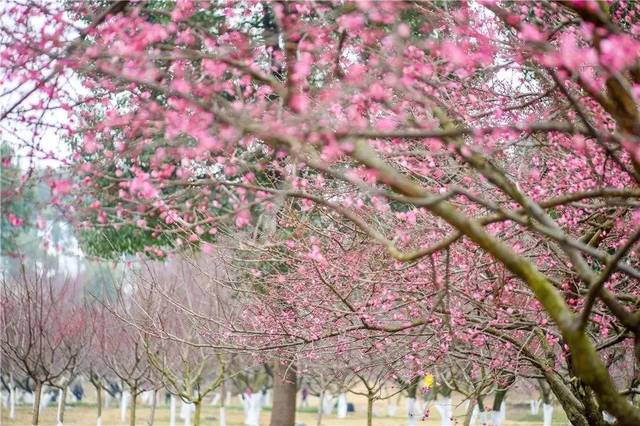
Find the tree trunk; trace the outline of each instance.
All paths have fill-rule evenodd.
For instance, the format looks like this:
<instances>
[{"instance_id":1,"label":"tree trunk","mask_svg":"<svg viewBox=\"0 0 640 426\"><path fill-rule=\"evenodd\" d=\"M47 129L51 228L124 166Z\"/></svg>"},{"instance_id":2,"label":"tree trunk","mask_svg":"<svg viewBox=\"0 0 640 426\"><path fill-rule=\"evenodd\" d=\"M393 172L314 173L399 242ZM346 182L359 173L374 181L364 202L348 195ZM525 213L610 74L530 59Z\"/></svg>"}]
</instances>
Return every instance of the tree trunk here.
<instances>
[{"instance_id":1,"label":"tree trunk","mask_svg":"<svg viewBox=\"0 0 640 426\"><path fill-rule=\"evenodd\" d=\"M565 412L572 426L590 426L583 412L584 410L581 403L559 375L553 371L545 369L541 369L547 383Z\"/></svg>"},{"instance_id":2,"label":"tree trunk","mask_svg":"<svg viewBox=\"0 0 640 426\"><path fill-rule=\"evenodd\" d=\"M547 404L548 403L543 403L543 426L550 426L552 425L553 413L553 405Z\"/></svg>"},{"instance_id":3,"label":"tree trunk","mask_svg":"<svg viewBox=\"0 0 640 426\"><path fill-rule=\"evenodd\" d=\"M551 391L543 379L538 379L538 383L539 385L542 402L545 404L551 404Z\"/></svg>"},{"instance_id":4,"label":"tree trunk","mask_svg":"<svg viewBox=\"0 0 640 426\"><path fill-rule=\"evenodd\" d=\"M317 419L316 426L321 426L322 424L322 419L324 411L323 400L324 402L325 391L323 388L322 390L319 397L319 403Z\"/></svg>"},{"instance_id":5,"label":"tree trunk","mask_svg":"<svg viewBox=\"0 0 640 426\"><path fill-rule=\"evenodd\" d=\"M452 411L451 392L448 392L448 394L440 399L435 401L435 407L439 414L441 419L441 426L450 426L452 421Z\"/></svg>"},{"instance_id":6,"label":"tree trunk","mask_svg":"<svg viewBox=\"0 0 640 426\"><path fill-rule=\"evenodd\" d=\"M337 412L337 417L341 419L347 417L348 407L347 397L346 393L342 392L338 394L338 397L336 410Z\"/></svg>"},{"instance_id":7,"label":"tree trunk","mask_svg":"<svg viewBox=\"0 0 640 426\"><path fill-rule=\"evenodd\" d=\"M176 399L175 395L171 394L170 397L170 426L176 426Z\"/></svg>"},{"instance_id":8,"label":"tree trunk","mask_svg":"<svg viewBox=\"0 0 640 426\"><path fill-rule=\"evenodd\" d=\"M479 419L481 424L485 424L487 421L487 412L485 409L484 400L483 396L478 396L477 399L478 411Z\"/></svg>"},{"instance_id":9,"label":"tree trunk","mask_svg":"<svg viewBox=\"0 0 640 426\"><path fill-rule=\"evenodd\" d=\"M202 401L200 400L201 401L194 402L195 408L194 415L193 426L200 426L200 422L201 412Z\"/></svg>"},{"instance_id":10,"label":"tree trunk","mask_svg":"<svg viewBox=\"0 0 640 426\"><path fill-rule=\"evenodd\" d=\"M13 379L13 375L10 378L10 391L9 389L10 394L9 396L10 410L9 417L11 420L15 420L16 416L15 410L16 404L15 383Z\"/></svg>"},{"instance_id":11,"label":"tree trunk","mask_svg":"<svg viewBox=\"0 0 640 426\"><path fill-rule=\"evenodd\" d=\"M586 418L586 423L592 426L606 426L607 424L603 417L602 411L597 402L594 394L592 390L581 378L577 377L574 366L574 356L567 356L566 360L571 381L571 389L581 405L581 414Z\"/></svg>"},{"instance_id":12,"label":"tree trunk","mask_svg":"<svg viewBox=\"0 0 640 426\"><path fill-rule=\"evenodd\" d=\"M585 408L584 413L590 426L607 426L608 424L604 419L603 415L602 410L599 406L591 389L585 385L583 387L584 391L583 396L581 399L583 403Z\"/></svg>"},{"instance_id":13,"label":"tree trunk","mask_svg":"<svg viewBox=\"0 0 640 426\"><path fill-rule=\"evenodd\" d=\"M410 398L416 399L417 397L418 388L420 379L421 378L417 377L413 379L412 380L406 390L407 392L407 397Z\"/></svg>"},{"instance_id":14,"label":"tree trunk","mask_svg":"<svg viewBox=\"0 0 640 426\"><path fill-rule=\"evenodd\" d=\"M373 395L369 394L367 400L367 426L372 426L373 412L373 404L374 400L373 399Z\"/></svg>"},{"instance_id":15,"label":"tree trunk","mask_svg":"<svg viewBox=\"0 0 640 426\"><path fill-rule=\"evenodd\" d=\"M494 398L493 405L493 411L500 411L502 403L503 403L507 393L507 390L506 390L501 389L496 391Z\"/></svg>"},{"instance_id":16,"label":"tree trunk","mask_svg":"<svg viewBox=\"0 0 640 426\"><path fill-rule=\"evenodd\" d=\"M222 380L221 384L220 393L221 391L220 404L220 417L219 426L226 426L226 414L225 410L226 400L226 385L225 380Z\"/></svg>"},{"instance_id":17,"label":"tree trunk","mask_svg":"<svg viewBox=\"0 0 640 426\"><path fill-rule=\"evenodd\" d=\"M494 426L500 426L502 423L501 414L500 416L501 409L506 397L507 391L506 389L498 389L495 394L492 409L492 420Z\"/></svg>"},{"instance_id":18,"label":"tree trunk","mask_svg":"<svg viewBox=\"0 0 640 426\"><path fill-rule=\"evenodd\" d=\"M137 392L137 385L136 387L135 385L131 387L131 402L130 417L129 422L130 426L136 426L136 418L135 420L136 414Z\"/></svg>"},{"instance_id":19,"label":"tree trunk","mask_svg":"<svg viewBox=\"0 0 640 426\"><path fill-rule=\"evenodd\" d=\"M609 423L605 421L602 412L602 410L598 404L592 391L590 387L584 386L584 396L582 399L585 408L584 412L587 417L587 420L591 426L605 426Z\"/></svg>"},{"instance_id":20,"label":"tree trunk","mask_svg":"<svg viewBox=\"0 0 640 426\"><path fill-rule=\"evenodd\" d=\"M150 415L149 420L149 426L154 426L156 408L157 402L157 394L158 390L154 388L153 394L153 398Z\"/></svg>"},{"instance_id":21,"label":"tree trunk","mask_svg":"<svg viewBox=\"0 0 640 426\"><path fill-rule=\"evenodd\" d=\"M121 421L123 424L126 420L126 412L128 401L128 392L125 388L124 383L123 384L121 394L120 407Z\"/></svg>"},{"instance_id":22,"label":"tree trunk","mask_svg":"<svg viewBox=\"0 0 640 426\"><path fill-rule=\"evenodd\" d=\"M95 388L96 388L97 402L97 426L102 426L102 390L101 386L94 384Z\"/></svg>"},{"instance_id":23,"label":"tree trunk","mask_svg":"<svg viewBox=\"0 0 640 426\"><path fill-rule=\"evenodd\" d=\"M273 397L273 404L271 416L270 426L295 426L296 404L296 398L297 394L296 383L297 374L295 365L291 363L290 359L284 362L276 361L274 365L273 380L274 380Z\"/></svg>"},{"instance_id":24,"label":"tree trunk","mask_svg":"<svg viewBox=\"0 0 640 426\"><path fill-rule=\"evenodd\" d=\"M57 416L58 426L62 426L64 422L64 413L66 406L66 399L68 387L66 383L59 391L59 396L60 400L58 402L58 407Z\"/></svg>"},{"instance_id":25,"label":"tree trunk","mask_svg":"<svg viewBox=\"0 0 640 426\"><path fill-rule=\"evenodd\" d=\"M465 413L464 421L463 422L463 426L470 426L471 421L473 414L474 409L476 405L476 399L472 398L469 401L469 403Z\"/></svg>"},{"instance_id":26,"label":"tree trunk","mask_svg":"<svg viewBox=\"0 0 640 426\"><path fill-rule=\"evenodd\" d=\"M417 406L417 401L415 397L410 397L408 398L407 399L407 425L410 426L416 426L418 417L417 409L416 404Z\"/></svg>"},{"instance_id":27,"label":"tree trunk","mask_svg":"<svg viewBox=\"0 0 640 426\"><path fill-rule=\"evenodd\" d=\"M42 383L38 381L35 382L34 399L32 417L32 425L37 426L39 423L40 399L41 400Z\"/></svg>"}]
</instances>

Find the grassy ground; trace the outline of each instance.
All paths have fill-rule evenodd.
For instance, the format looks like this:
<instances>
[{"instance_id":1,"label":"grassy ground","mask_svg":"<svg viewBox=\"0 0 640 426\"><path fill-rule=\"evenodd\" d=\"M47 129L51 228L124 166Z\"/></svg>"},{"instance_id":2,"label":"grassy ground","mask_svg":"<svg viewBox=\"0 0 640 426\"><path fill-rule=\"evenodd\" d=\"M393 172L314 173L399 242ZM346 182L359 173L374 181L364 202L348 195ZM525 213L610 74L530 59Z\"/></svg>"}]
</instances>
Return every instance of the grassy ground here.
<instances>
[{"instance_id":1,"label":"grassy ground","mask_svg":"<svg viewBox=\"0 0 640 426\"><path fill-rule=\"evenodd\" d=\"M65 414L65 426L90 426L95 425L95 406L91 404L69 405ZM507 413L507 420L503 426L538 426L542 424L542 414L535 416L530 415L527 406L521 404L514 406L509 406ZM366 414L363 405L356 400L356 414L352 413L345 419L338 419L333 415L323 417L323 426L364 426L366 422ZM0 426L30 426L30 407L20 406L17 411L17 419L13 421L8 419L8 413L6 409L1 409ZM400 405L397 417L376 417L373 421L374 426L402 426L406 425L404 405ZM120 419L120 412L116 405L112 404L103 414L103 426L128 426L128 422L123 424ZM243 426L243 414L240 406L230 406L227 410L227 426ZM202 426L213 426L218 424L218 408L211 406L207 406L203 408ZM298 412L297 421L308 426L316 426L317 415L314 408L309 408ZM41 413L41 426L55 426L56 407L50 406ZM165 406L159 406L156 412L155 426L169 426L169 409ZM140 405L137 411L137 420L136 425L144 426L148 425L150 408ZM554 413L554 425L565 425L569 424L561 411L557 408ZM419 422L420 425L439 425L440 421L436 410L431 408L432 418L426 421ZM268 409L263 411L261 424L265 426L269 424L270 413ZM462 416L462 406L454 412L456 416ZM183 421L178 417L178 425L183 426ZM381 402L380 411L384 411L385 405ZM459 417L459 425L463 417Z\"/></svg>"}]
</instances>

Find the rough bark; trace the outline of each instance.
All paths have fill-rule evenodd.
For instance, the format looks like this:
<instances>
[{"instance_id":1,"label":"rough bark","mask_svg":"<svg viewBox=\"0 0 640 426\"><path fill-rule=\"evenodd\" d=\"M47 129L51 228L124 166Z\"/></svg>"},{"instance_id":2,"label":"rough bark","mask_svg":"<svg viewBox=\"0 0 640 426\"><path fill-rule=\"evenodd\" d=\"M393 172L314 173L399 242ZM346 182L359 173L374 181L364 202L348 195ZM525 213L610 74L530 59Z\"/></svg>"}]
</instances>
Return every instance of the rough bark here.
<instances>
[{"instance_id":1,"label":"rough bark","mask_svg":"<svg viewBox=\"0 0 640 426\"><path fill-rule=\"evenodd\" d=\"M201 410L202 400L194 402L195 409L194 414L193 426L200 426Z\"/></svg>"},{"instance_id":2,"label":"rough bark","mask_svg":"<svg viewBox=\"0 0 640 426\"><path fill-rule=\"evenodd\" d=\"M43 384L38 381L35 382L34 399L32 417L32 425L37 426L39 423L39 417L40 407L41 393Z\"/></svg>"},{"instance_id":3,"label":"rough bark","mask_svg":"<svg viewBox=\"0 0 640 426\"><path fill-rule=\"evenodd\" d=\"M274 381L273 394L273 403L270 426L295 426L296 402L297 391L296 384L296 378L297 374L295 365L290 362L284 362L275 361L273 376Z\"/></svg>"},{"instance_id":4,"label":"rough bark","mask_svg":"<svg viewBox=\"0 0 640 426\"><path fill-rule=\"evenodd\" d=\"M97 401L97 426L101 426L102 422L102 390L101 386L97 385L94 384L94 385L96 389Z\"/></svg>"},{"instance_id":5,"label":"rough bark","mask_svg":"<svg viewBox=\"0 0 640 426\"><path fill-rule=\"evenodd\" d=\"M463 424L463 426L470 426L471 421L474 409L476 405L476 401L475 399L471 399L470 401L469 399L469 404L466 410L464 419Z\"/></svg>"},{"instance_id":6,"label":"rough bark","mask_svg":"<svg viewBox=\"0 0 640 426\"><path fill-rule=\"evenodd\" d=\"M590 426L607 426L608 424L604 419L602 412L602 410L599 406L591 390L587 387L583 386L584 391L581 399L585 408L584 413Z\"/></svg>"},{"instance_id":7,"label":"rough bark","mask_svg":"<svg viewBox=\"0 0 640 426\"><path fill-rule=\"evenodd\" d=\"M497 390L494 397L493 406L493 411L500 411L502 403L503 403L506 397L507 391L506 389L500 389L498 390Z\"/></svg>"},{"instance_id":8,"label":"rough bark","mask_svg":"<svg viewBox=\"0 0 640 426\"><path fill-rule=\"evenodd\" d=\"M540 378L538 381L540 389L542 402L545 404L551 404L551 392L544 381Z\"/></svg>"},{"instance_id":9,"label":"rough bark","mask_svg":"<svg viewBox=\"0 0 640 426\"><path fill-rule=\"evenodd\" d=\"M415 377L406 388L407 396L409 398L411 398L416 399L417 395L418 387L420 379L419 377Z\"/></svg>"},{"instance_id":10,"label":"rough bark","mask_svg":"<svg viewBox=\"0 0 640 426\"><path fill-rule=\"evenodd\" d=\"M130 426L136 426L135 421L136 423L136 411L137 393L138 391L136 386L135 385L131 387L131 399L130 416L129 423L130 421Z\"/></svg>"},{"instance_id":11,"label":"rough bark","mask_svg":"<svg viewBox=\"0 0 640 426\"><path fill-rule=\"evenodd\" d=\"M581 403L555 372L546 370L541 370L553 393L564 410L570 422L573 426L589 426L587 419L583 413L583 408Z\"/></svg>"},{"instance_id":12,"label":"rough bark","mask_svg":"<svg viewBox=\"0 0 640 426\"><path fill-rule=\"evenodd\" d=\"M221 394L220 401L220 417L219 426L226 426L226 414L225 410L226 400L226 380L223 379L221 382L221 386L220 390Z\"/></svg>"}]
</instances>

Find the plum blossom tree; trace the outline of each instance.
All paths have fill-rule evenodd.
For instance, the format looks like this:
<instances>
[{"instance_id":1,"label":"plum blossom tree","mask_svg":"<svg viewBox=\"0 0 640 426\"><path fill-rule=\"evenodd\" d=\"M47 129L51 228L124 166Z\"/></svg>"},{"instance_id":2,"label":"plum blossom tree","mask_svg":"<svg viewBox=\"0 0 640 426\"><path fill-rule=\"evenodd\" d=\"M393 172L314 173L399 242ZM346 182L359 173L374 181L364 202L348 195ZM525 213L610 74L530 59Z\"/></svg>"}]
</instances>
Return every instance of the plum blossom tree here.
<instances>
[{"instance_id":1,"label":"plum blossom tree","mask_svg":"<svg viewBox=\"0 0 640 426\"><path fill-rule=\"evenodd\" d=\"M334 404L334 396L345 392L355 384L354 377L346 372L345 364L342 359L336 359L332 360L324 359L320 360L311 358L311 359L302 358L299 362L299 372L302 376L301 385L302 387L318 398L318 403L316 425L321 426L323 423L323 415L332 413Z\"/></svg>"},{"instance_id":2,"label":"plum blossom tree","mask_svg":"<svg viewBox=\"0 0 640 426\"><path fill-rule=\"evenodd\" d=\"M3 354L17 370L34 382L34 398L31 425L38 425L42 390L45 384L58 384L60 380L66 383L65 376L76 374L84 356L83 352L88 339L86 331L87 310L82 309L82 292L81 281L72 279L35 266L31 267L21 264L19 275L3 274L1 299L2 303L2 348ZM60 424L63 418L58 418Z\"/></svg>"},{"instance_id":3,"label":"plum blossom tree","mask_svg":"<svg viewBox=\"0 0 640 426\"><path fill-rule=\"evenodd\" d=\"M129 297L134 301L135 311L141 311L131 319L137 327L143 330L143 343L149 365L157 374L162 385L173 395L179 397L182 401L195 406L193 425L200 426L202 405L205 398L220 387L225 377L225 353L215 348L221 338L226 332L225 321L230 321L230 306L225 306L220 294L199 270L183 260L176 259L172 263L161 265L147 263L143 269L134 276L133 282L134 290ZM175 287L176 281L182 284Z\"/></svg>"},{"instance_id":4,"label":"plum blossom tree","mask_svg":"<svg viewBox=\"0 0 640 426\"><path fill-rule=\"evenodd\" d=\"M125 391L113 385L117 382L117 378L105 363L105 358L102 351L107 345L107 340L111 337L112 315L108 310L96 303L93 312L90 329L93 336L85 367L84 372L90 383L94 386L96 393L96 410L97 418L96 422L97 426L103 426L103 421L102 416L103 412L103 408L108 408L108 403L111 398L116 396L116 391L118 388L121 392Z\"/></svg>"},{"instance_id":5,"label":"plum blossom tree","mask_svg":"<svg viewBox=\"0 0 640 426\"><path fill-rule=\"evenodd\" d=\"M136 412L138 396L143 392L156 387L157 376L153 375L146 354L145 347L141 340L141 335L136 327L122 321L118 317L111 315L104 315L104 321L105 339L101 341L100 353L102 361L108 370L122 383L121 402L121 411L122 421L126 421L126 407L129 406L129 425L134 426L136 423Z\"/></svg>"},{"instance_id":6,"label":"plum blossom tree","mask_svg":"<svg viewBox=\"0 0 640 426\"><path fill-rule=\"evenodd\" d=\"M478 311L490 295L500 307L495 321L509 322L520 305L566 347L571 371L585 389L594 412L608 411L622 425L640 424L640 414L615 383L593 333L594 328L625 330L613 345L634 346L638 363L640 319L636 306L639 275L635 245L640 236L637 211L640 139L638 8L636 3L583 1L524 3L483 1L478 3L345 2L272 3L269 15L263 3L239 2L210 3L185 0L171 4L117 2L95 10L87 5L8 3L1 35L6 48L0 66L8 78L2 97L12 100L0 117L11 128L30 124L37 142L37 130L55 110L70 112L65 125L50 123L71 139L71 156L61 159L75 171L77 179L52 179L50 184L58 202L83 226L143 233L158 243L139 249L158 257L190 245L207 250L235 228L260 232L259 219L268 216L290 223L290 210L300 215L302 243L282 232L259 239L253 250L317 262L323 270L345 232L374 254L383 252L397 261L408 277L433 269L428 307L443 313L431 317L421 310L402 325L378 325L385 316L349 314L356 330L378 329L393 336L403 327L453 329L453 325L467 324L469 312L450 276L468 271L458 285L470 289ZM300 309L273 303L272 329L288 336L289 344L330 337L338 323L315 324L308 332L292 325ZM280 300L291 271L269 270L269 282L283 280L280 294L264 300ZM413 286L415 280L385 283L384 290ZM81 15L90 23L78 28L68 16ZM370 283L366 289L382 298L381 283ZM318 278L315 285L345 299ZM262 19L262 27L242 25L249 19ZM446 339L436 345L444 352L452 345ZM42 155L41 146L30 144L33 155ZM216 26L203 19L214 16Z\"/></svg>"}]
</instances>

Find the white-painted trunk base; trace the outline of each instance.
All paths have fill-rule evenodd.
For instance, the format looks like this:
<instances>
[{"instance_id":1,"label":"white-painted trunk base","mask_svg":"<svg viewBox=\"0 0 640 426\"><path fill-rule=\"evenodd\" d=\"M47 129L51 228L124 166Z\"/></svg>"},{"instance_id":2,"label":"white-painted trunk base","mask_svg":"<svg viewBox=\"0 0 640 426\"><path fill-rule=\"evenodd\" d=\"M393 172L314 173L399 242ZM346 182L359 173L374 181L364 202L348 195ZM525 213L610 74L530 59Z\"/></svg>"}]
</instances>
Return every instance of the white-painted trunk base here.
<instances>
[{"instance_id":1,"label":"white-painted trunk base","mask_svg":"<svg viewBox=\"0 0 640 426\"><path fill-rule=\"evenodd\" d=\"M176 426L176 399L175 395L171 395L170 398L170 426Z\"/></svg>"},{"instance_id":2,"label":"white-painted trunk base","mask_svg":"<svg viewBox=\"0 0 640 426\"><path fill-rule=\"evenodd\" d=\"M337 408L337 417L340 418L346 418L347 414L347 398L345 393L341 393L338 397Z\"/></svg>"},{"instance_id":3,"label":"white-painted trunk base","mask_svg":"<svg viewBox=\"0 0 640 426\"><path fill-rule=\"evenodd\" d=\"M245 405L245 426L259 426L260 418L263 402L263 398L261 393L252 393L251 395L245 394L244 397L243 402Z\"/></svg>"},{"instance_id":4,"label":"white-painted trunk base","mask_svg":"<svg viewBox=\"0 0 640 426\"><path fill-rule=\"evenodd\" d=\"M239 395L240 400L240 404L241 404L243 408L243 412L245 419L247 418L249 410L249 397L248 395L243 393L244 394Z\"/></svg>"},{"instance_id":5,"label":"white-painted trunk base","mask_svg":"<svg viewBox=\"0 0 640 426\"><path fill-rule=\"evenodd\" d=\"M11 420L15 420L16 416L16 395L15 388L11 388L9 397L10 411L9 416Z\"/></svg>"},{"instance_id":6,"label":"white-painted trunk base","mask_svg":"<svg viewBox=\"0 0 640 426\"><path fill-rule=\"evenodd\" d=\"M407 406L407 426L417 426L419 415L415 398L407 398L406 404Z\"/></svg>"},{"instance_id":7,"label":"white-painted trunk base","mask_svg":"<svg viewBox=\"0 0 640 426\"><path fill-rule=\"evenodd\" d=\"M393 417L396 416L398 406L394 404L389 404L386 409L388 418L389 417Z\"/></svg>"},{"instance_id":8,"label":"white-painted trunk base","mask_svg":"<svg viewBox=\"0 0 640 426\"><path fill-rule=\"evenodd\" d=\"M530 411L532 415L537 415L539 412L539 408L542 402L541 400L530 400Z\"/></svg>"},{"instance_id":9,"label":"white-painted trunk base","mask_svg":"<svg viewBox=\"0 0 640 426\"><path fill-rule=\"evenodd\" d=\"M543 426L551 426L552 424L553 412L554 408L553 405L547 404L543 404Z\"/></svg>"},{"instance_id":10,"label":"white-painted trunk base","mask_svg":"<svg viewBox=\"0 0 640 426\"><path fill-rule=\"evenodd\" d=\"M502 426L502 415L501 411L491 411L492 426Z\"/></svg>"},{"instance_id":11,"label":"white-painted trunk base","mask_svg":"<svg viewBox=\"0 0 640 426\"><path fill-rule=\"evenodd\" d=\"M153 393L149 391L144 391L140 394L139 399L139 401L143 404L149 406L151 405L150 393Z\"/></svg>"},{"instance_id":12,"label":"white-painted trunk base","mask_svg":"<svg viewBox=\"0 0 640 426\"><path fill-rule=\"evenodd\" d=\"M452 424L453 409L452 402L451 398L443 398L440 400L436 401L434 405L440 416L441 420L441 426L451 426Z\"/></svg>"},{"instance_id":13,"label":"white-painted trunk base","mask_svg":"<svg viewBox=\"0 0 640 426\"><path fill-rule=\"evenodd\" d=\"M99 426L103 426L102 419L103 418L99 417L98 416L96 425Z\"/></svg>"},{"instance_id":14,"label":"white-painted trunk base","mask_svg":"<svg viewBox=\"0 0 640 426\"><path fill-rule=\"evenodd\" d=\"M325 415L329 415L332 413L333 409L333 396L329 393L328 392L324 394L322 402L322 406L323 414Z\"/></svg>"},{"instance_id":15,"label":"white-painted trunk base","mask_svg":"<svg viewBox=\"0 0 640 426\"><path fill-rule=\"evenodd\" d=\"M470 422L470 426L475 426L477 423L480 413L478 405L476 403L472 411Z\"/></svg>"},{"instance_id":16,"label":"white-painted trunk base","mask_svg":"<svg viewBox=\"0 0 640 426\"><path fill-rule=\"evenodd\" d=\"M191 426L191 416L195 411L195 405L192 403L185 403L183 400L181 407L180 413L180 417L184 422L184 426Z\"/></svg>"},{"instance_id":17,"label":"white-painted trunk base","mask_svg":"<svg viewBox=\"0 0 640 426\"><path fill-rule=\"evenodd\" d=\"M60 390L59 388L58 397L57 417L58 425L56 426L62 426L62 422L60 420L62 413L62 409L64 396L64 392L61 388Z\"/></svg>"},{"instance_id":18,"label":"white-painted trunk base","mask_svg":"<svg viewBox=\"0 0 640 426\"><path fill-rule=\"evenodd\" d=\"M226 418L225 407L220 407L219 424L219 426L226 426Z\"/></svg>"},{"instance_id":19,"label":"white-painted trunk base","mask_svg":"<svg viewBox=\"0 0 640 426\"><path fill-rule=\"evenodd\" d=\"M121 394L120 408L121 420L122 423L125 423L127 418L127 411L129 396L129 392L125 390L123 390Z\"/></svg>"},{"instance_id":20,"label":"white-painted trunk base","mask_svg":"<svg viewBox=\"0 0 640 426\"><path fill-rule=\"evenodd\" d=\"M48 407L50 403L53 398L52 394L48 392L44 393L44 387L43 385L43 390L41 394L40 405L40 411L41 411L47 407Z\"/></svg>"}]
</instances>

